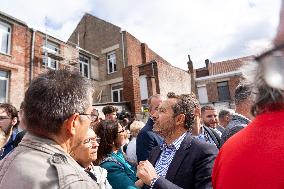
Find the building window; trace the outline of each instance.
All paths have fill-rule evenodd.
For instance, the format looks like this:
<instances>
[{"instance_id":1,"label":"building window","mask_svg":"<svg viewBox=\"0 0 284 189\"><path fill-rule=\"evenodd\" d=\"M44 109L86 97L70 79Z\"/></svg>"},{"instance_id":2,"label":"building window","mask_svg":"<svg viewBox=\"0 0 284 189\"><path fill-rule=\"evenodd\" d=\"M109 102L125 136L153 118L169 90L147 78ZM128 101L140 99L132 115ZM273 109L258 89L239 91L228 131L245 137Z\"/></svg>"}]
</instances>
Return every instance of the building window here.
<instances>
[{"instance_id":1,"label":"building window","mask_svg":"<svg viewBox=\"0 0 284 189\"><path fill-rule=\"evenodd\" d=\"M0 70L0 103L4 103L8 101L8 94L9 78L9 73L5 71Z\"/></svg>"},{"instance_id":2,"label":"building window","mask_svg":"<svg viewBox=\"0 0 284 189\"><path fill-rule=\"evenodd\" d=\"M8 54L10 53L10 49L11 33L11 26L7 24L6 23L0 22L0 52L3 53Z\"/></svg>"},{"instance_id":3,"label":"building window","mask_svg":"<svg viewBox=\"0 0 284 189\"><path fill-rule=\"evenodd\" d=\"M148 89L147 80L147 76L145 75L143 75L139 77L140 85L140 90L141 100L145 100L148 99Z\"/></svg>"},{"instance_id":4,"label":"building window","mask_svg":"<svg viewBox=\"0 0 284 189\"><path fill-rule=\"evenodd\" d=\"M90 62L90 58L84 55L80 54L79 57L80 69L80 73L85 77L90 78L90 68L89 70Z\"/></svg>"},{"instance_id":5,"label":"building window","mask_svg":"<svg viewBox=\"0 0 284 189\"><path fill-rule=\"evenodd\" d=\"M108 70L108 74L112 73L117 71L116 58L116 56L114 52L107 54L107 58Z\"/></svg>"},{"instance_id":6,"label":"building window","mask_svg":"<svg viewBox=\"0 0 284 189\"><path fill-rule=\"evenodd\" d=\"M197 89L198 93L199 101L201 104L208 103L208 98L206 86L198 86Z\"/></svg>"},{"instance_id":7,"label":"building window","mask_svg":"<svg viewBox=\"0 0 284 189\"><path fill-rule=\"evenodd\" d=\"M112 86L111 89L112 98L112 102L122 102L123 100L123 90L122 85L114 85L116 86Z\"/></svg>"},{"instance_id":8,"label":"building window","mask_svg":"<svg viewBox=\"0 0 284 189\"><path fill-rule=\"evenodd\" d=\"M48 67L49 68L53 69L57 69L58 65L58 60L56 60L56 57L60 54L59 45L55 43L48 41L46 42L44 42L43 51L44 49L43 64L43 65Z\"/></svg>"},{"instance_id":9,"label":"building window","mask_svg":"<svg viewBox=\"0 0 284 189\"><path fill-rule=\"evenodd\" d=\"M219 100L220 101L226 101L230 100L230 95L228 83L229 82L226 81L222 82L218 82L217 85Z\"/></svg>"}]
</instances>

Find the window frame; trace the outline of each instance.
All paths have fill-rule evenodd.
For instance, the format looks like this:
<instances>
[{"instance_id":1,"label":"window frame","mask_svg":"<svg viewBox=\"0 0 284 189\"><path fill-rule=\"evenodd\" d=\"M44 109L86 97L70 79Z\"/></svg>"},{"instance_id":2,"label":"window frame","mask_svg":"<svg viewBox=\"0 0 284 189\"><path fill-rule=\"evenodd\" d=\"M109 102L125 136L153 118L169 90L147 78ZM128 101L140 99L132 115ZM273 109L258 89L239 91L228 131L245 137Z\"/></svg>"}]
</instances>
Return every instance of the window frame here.
<instances>
[{"instance_id":1,"label":"window frame","mask_svg":"<svg viewBox=\"0 0 284 189\"><path fill-rule=\"evenodd\" d=\"M198 88L197 89L198 99L201 104L204 104L209 103L208 93L206 85L200 85L196 87ZM205 99L203 95L203 98L201 98L201 94L202 96L201 92L202 90L200 89L203 89L204 90L206 94L203 94L207 96L206 97Z\"/></svg>"},{"instance_id":2,"label":"window frame","mask_svg":"<svg viewBox=\"0 0 284 189\"><path fill-rule=\"evenodd\" d=\"M113 52L107 53L106 56L107 62L107 66L108 74L111 74L117 72L117 67L116 58L116 54L114 50ZM112 72L110 72L110 67L109 65L111 60L113 60L115 61L110 63L112 63L111 69L112 67ZM109 59L108 56L112 56L113 54L114 58L110 57Z\"/></svg>"},{"instance_id":3,"label":"window frame","mask_svg":"<svg viewBox=\"0 0 284 189\"><path fill-rule=\"evenodd\" d=\"M87 78L90 78L90 64L91 58L85 55L80 53L79 56L79 68L80 72L82 75L83 76ZM84 65L87 65L87 72L88 76L87 77L84 75L84 71L85 71ZM88 62L81 61L81 57L82 57L88 60Z\"/></svg>"},{"instance_id":4,"label":"window frame","mask_svg":"<svg viewBox=\"0 0 284 189\"><path fill-rule=\"evenodd\" d=\"M111 98L112 102L115 102L113 98L114 97L113 93L116 92L118 92L118 101L116 102L122 102L123 98L123 86L122 88L121 84L116 84L118 85L112 85L111 88ZM120 87L116 89L112 89L115 87Z\"/></svg>"},{"instance_id":5,"label":"window frame","mask_svg":"<svg viewBox=\"0 0 284 189\"><path fill-rule=\"evenodd\" d=\"M0 80L8 81L6 83L6 87L5 96L6 94L5 98L5 102L2 103L6 103L7 103L9 99L8 96L9 98L8 94L9 96L9 90L10 76L10 72L5 70L0 70L0 72L5 72L7 75L7 77L4 77L0 76ZM0 102L1 104L2 102L0 100Z\"/></svg>"},{"instance_id":6,"label":"window frame","mask_svg":"<svg viewBox=\"0 0 284 189\"><path fill-rule=\"evenodd\" d=\"M43 66L47 66L46 67L54 70L58 69L58 65L59 61L53 58L52 58L45 54L45 53L49 53L60 54L60 44L57 43L52 41L46 40L48 41L44 41L43 48L44 52L43 59ZM55 67L51 67L52 63L50 62L54 61L55 63ZM48 48L50 47L54 47L54 49L52 48ZM46 60L47 57L47 63L45 62Z\"/></svg>"},{"instance_id":7,"label":"window frame","mask_svg":"<svg viewBox=\"0 0 284 189\"><path fill-rule=\"evenodd\" d=\"M227 81L221 81L216 83L217 85L218 99L220 102L224 102L232 100L231 99L229 86L229 82ZM220 90L218 90L222 87L226 87L227 91L227 97L229 98L225 99L226 98L222 99L221 100ZM222 83L226 83L226 85L220 86Z\"/></svg>"},{"instance_id":8,"label":"window frame","mask_svg":"<svg viewBox=\"0 0 284 189\"><path fill-rule=\"evenodd\" d=\"M0 20L0 25L4 25L3 26L8 28L9 30L9 32L6 32L10 35L8 37L8 41L7 52L2 51L0 47L0 53L10 55L11 51L11 42L12 30L12 26L9 24ZM1 44L2 46L2 42L1 40Z\"/></svg>"}]
</instances>

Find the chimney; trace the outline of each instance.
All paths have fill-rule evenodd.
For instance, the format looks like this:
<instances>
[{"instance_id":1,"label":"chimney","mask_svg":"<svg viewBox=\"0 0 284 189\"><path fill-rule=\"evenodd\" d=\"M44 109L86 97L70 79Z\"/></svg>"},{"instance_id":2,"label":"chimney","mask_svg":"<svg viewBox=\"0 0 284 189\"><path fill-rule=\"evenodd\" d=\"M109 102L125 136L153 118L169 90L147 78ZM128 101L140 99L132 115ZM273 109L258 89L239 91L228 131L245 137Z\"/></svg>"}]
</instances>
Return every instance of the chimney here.
<instances>
[{"instance_id":1,"label":"chimney","mask_svg":"<svg viewBox=\"0 0 284 189\"><path fill-rule=\"evenodd\" d=\"M142 64L147 63L148 63L150 59L149 54L148 45L145 43L141 43L141 52L142 60Z\"/></svg>"},{"instance_id":2,"label":"chimney","mask_svg":"<svg viewBox=\"0 0 284 189\"><path fill-rule=\"evenodd\" d=\"M193 73L193 63L190 57L190 55L188 55L188 59L189 59L187 63L188 67L188 73Z\"/></svg>"},{"instance_id":3,"label":"chimney","mask_svg":"<svg viewBox=\"0 0 284 189\"><path fill-rule=\"evenodd\" d=\"M208 68L209 63L209 59L207 59L205 60L206 68Z\"/></svg>"}]
</instances>

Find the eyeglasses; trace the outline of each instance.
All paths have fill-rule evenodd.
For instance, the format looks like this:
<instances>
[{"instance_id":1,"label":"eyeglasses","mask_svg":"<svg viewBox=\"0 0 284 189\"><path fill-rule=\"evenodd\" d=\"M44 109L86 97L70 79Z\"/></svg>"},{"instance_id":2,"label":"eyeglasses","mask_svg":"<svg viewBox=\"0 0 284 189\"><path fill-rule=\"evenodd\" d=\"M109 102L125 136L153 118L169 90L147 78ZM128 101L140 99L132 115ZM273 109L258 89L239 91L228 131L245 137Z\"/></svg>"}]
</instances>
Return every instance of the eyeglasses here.
<instances>
[{"instance_id":1,"label":"eyeglasses","mask_svg":"<svg viewBox=\"0 0 284 189\"><path fill-rule=\"evenodd\" d=\"M117 132L118 134L121 133L125 132L125 130L123 128L122 130Z\"/></svg>"},{"instance_id":2,"label":"eyeglasses","mask_svg":"<svg viewBox=\"0 0 284 189\"><path fill-rule=\"evenodd\" d=\"M96 141L99 145L101 139L97 137L93 138L89 138L85 140L84 140L83 144L85 144L89 143L94 144Z\"/></svg>"},{"instance_id":3,"label":"eyeglasses","mask_svg":"<svg viewBox=\"0 0 284 189\"><path fill-rule=\"evenodd\" d=\"M270 87L279 89L284 90L284 43L283 43L267 51L256 57L255 56L255 61L263 65L263 77L265 81Z\"/></svg>"},{"instance_id":4,"label":"eyeglasses","mask_svg":"<svg viewBox=\"0 0 284 189\"><path fill-rule=\"evenodd\" d=\"M90 114L83 113L79 113L79 115L84 115L88 117L91 121L96 121L98 117L98 115Z\"/></svg>"},{"instance_id":5,"label":"eyeglasses","mask_svg":"<svg viewBox=\"0 0 284 189\"><path fill-rule=\"evenodd\" d=\"M3 120L8 119L12 119L10 117L4 116L0 116L0 121Z\"/></svg>"}]
</instances>

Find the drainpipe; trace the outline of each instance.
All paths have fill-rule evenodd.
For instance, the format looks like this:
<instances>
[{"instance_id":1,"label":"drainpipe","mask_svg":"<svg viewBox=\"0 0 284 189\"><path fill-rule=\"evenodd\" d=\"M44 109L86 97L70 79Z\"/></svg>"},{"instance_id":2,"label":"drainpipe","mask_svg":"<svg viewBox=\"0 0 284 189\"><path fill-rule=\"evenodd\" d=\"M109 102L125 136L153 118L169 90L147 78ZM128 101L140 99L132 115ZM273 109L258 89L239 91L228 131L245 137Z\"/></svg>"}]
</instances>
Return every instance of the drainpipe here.
<instances>
[{"instance_id":1,"label":"drainpipe","mask_svg":"<svg viewBox=\"0 0 284 189\"><path fill-rule=\"evenodd\" d=\"M124 36L123 32L125 32L121 30L120 32L121 34L122 50L122 56L123 64L123 68L125 68L125 53L124 40Z\"/></svg>"},{"instance_id":2,"label":"drainpipe","mask_svg":"<svg viewBox=\"0 0 284 189\"><path fill-rule=\"evenodd\" d=\"M29 82L30 84L33 78L34 60L34 55L35 39L35 32L36 32L32 27L32 33L31 46L31 50L30 57L31 55L30 60L30 76Z\"/></svg>"},{"instance_id":3,"label":"drainpipe","mask_svg":"<svg viewBox=\"0 0 284 189\"><path fill-rule=\"evenodd\" d=\"M154 64L153 66L154 62L153 60L152 63L152 76L154 77L155 76L154 69Z\"/></svg>"}]
</instances>

